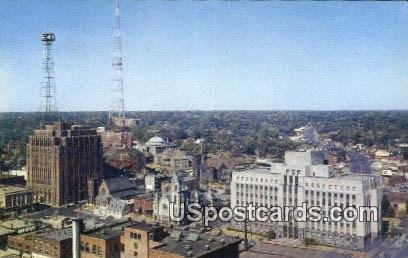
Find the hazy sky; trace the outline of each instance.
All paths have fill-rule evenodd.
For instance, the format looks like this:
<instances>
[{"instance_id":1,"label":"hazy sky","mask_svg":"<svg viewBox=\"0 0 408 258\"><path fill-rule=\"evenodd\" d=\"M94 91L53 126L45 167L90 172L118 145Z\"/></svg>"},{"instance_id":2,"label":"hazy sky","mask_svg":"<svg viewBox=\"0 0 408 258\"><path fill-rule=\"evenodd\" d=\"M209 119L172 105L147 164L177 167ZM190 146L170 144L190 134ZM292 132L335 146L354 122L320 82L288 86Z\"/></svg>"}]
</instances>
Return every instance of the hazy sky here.
<instances>
[{"instance_id":1,"label":"hazy sky","mask_svg":"<svg viewBox=\"0 0 408 258\"><path fill-rule=\"evenodd\" d=\"M127 110L289 109L331 110L336 109L408 109L408 6L406 2L297 2L241 1L147 1L123 0L121 14L124 63L125 105ZM58 110L109 110L110 102L113 21L114 3L107 0L89 1L37 0L0 0L0 111L39 111L40 102L41 64L43 46L40 37L42 32L51 31L57 35L54 49Z\"/></svg>"}]
</instances>

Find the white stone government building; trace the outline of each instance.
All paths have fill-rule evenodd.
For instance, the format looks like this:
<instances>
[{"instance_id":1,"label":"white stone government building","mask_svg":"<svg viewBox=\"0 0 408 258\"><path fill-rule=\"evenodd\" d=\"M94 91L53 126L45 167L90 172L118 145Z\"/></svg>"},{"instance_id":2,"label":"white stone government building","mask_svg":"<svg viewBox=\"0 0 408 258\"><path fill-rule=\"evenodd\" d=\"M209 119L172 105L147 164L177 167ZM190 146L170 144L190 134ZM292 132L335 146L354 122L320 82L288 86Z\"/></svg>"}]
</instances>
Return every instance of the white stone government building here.
<instances>
[{"instance_id":1,"label":"white stone government building","mask_svg":"<svg viewBox=\"0 0 408 258\"><path fill-rule=\"evenodd\" d=\"M293 218L285 222L248 222L248 229L259 232L273 229L279 237L286 237L303 239L307 237L312 238L321 243L358 250L366 248L379 237L381 226L381 203L382 199L381 188L381 178L374 175L366 175L352 174L340 176L333 173L331 167L327 163L323 151L307 151L305 152L285 152L285 163L271 163L269 167L251 169L237 172L233 172L231 186L231 208L238 206L245 206L250 203L257 207L262 206L270 207L301 206L303 202L307 203L308 207L313 206L321 207L323 217L327 217L331 207L338 206L343 208L351 206L358 208L362 206L374 206L378 208L378 222L372 222L348 222L344 220L337 222L329 221L309 222L297 222ZM242 223L235 223L236 226L242 227Z\"/></svg>"}]
</instances>

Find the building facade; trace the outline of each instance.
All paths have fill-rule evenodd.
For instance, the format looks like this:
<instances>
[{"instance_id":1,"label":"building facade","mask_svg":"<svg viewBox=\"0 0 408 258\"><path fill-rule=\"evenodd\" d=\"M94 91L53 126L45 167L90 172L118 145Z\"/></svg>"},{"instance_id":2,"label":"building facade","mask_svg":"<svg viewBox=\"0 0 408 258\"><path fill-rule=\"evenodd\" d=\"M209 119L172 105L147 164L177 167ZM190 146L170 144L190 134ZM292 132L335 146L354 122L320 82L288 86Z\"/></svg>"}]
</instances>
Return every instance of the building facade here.
<instances>
[{"instance_id":1,"label":"building facade","mask_svg":"<svg viewBox=\"0 0 408 258\"><path fill-rule=\"evenodd\" d=\"M173 170L183 170L188 168L190 163L189 160L188 156L178 149L168 149L154 156L154 163L159 165L164 166Z\"/></svg>"},{"instance_id":2,"label":"building facade","mask_svg":"<svg viewBox=\"0 0 408 258\"><path fill-rule=\"evenodd\" d=\"M132 144L132 133L124 130L104 130L100 132L100 133L104 149L111 148L123 148L127 149L131 148Z\"/></svg>"},{"instance_id":3,"label":"building facade","mask_svg":"<svg viewBox=\"0 0 408 258\"><path fill-rule=\"evenodd\" d=\"M381 189L382 183L380 177L372 175L361 175L353 174L341 176L334 175L324 156L324 152L316 151L308 151L304 152L286 152L284 163L272 163L270 168L258 168L233 173L231 187L231 207L245 206L251 203L255 206L276 207L298 207L305 203L307 207L314 206L321 207L323 217L327 217L330 209L334 206L344 208L352 206L358 208L362 206L376 207L378 217L378 221L358 221L350 222L343 220L337 222L321 220L317 222L305 221L296 221L293 216L289 216L288 220L277 222L268 222L268 228L266 222L251 222L249 227L255 230L264 230L273 229L278 236L304 239L305 238L312 238L322 243L346 248L363 249L376 240L380 233L381 227L381 202L382 198Z\"/></svg>"},{"instance_id":4,"label":"building facade","mask_svg":"<svg viewBox=\"0 0 408 258\"><path fill-rule=\"evenodd\" d=\"M191 180L192 178L179 173L173 175L171 180L170 189L166 191L155 192L153 202L153 218L158 221L165 224L189 224L187 217L188 212L187 210L189 203L198 203L201 205L214 206L212 191L199 191L196 181ZM176 216L179 215L184 219L180 221L172 221L170 215L172 211Z\"/></svg>"},{"instance_id":5,"label":"building facade","mask_svg":"<svg viewBox=\"0 0 408 258\"><path fill-rule=\"evenodd\" d=\"M87 199L88 191L87 184L89 179L101 178L102 160L102 150L101 137L97 135L96 130L86 126L72 125L65 123L57 122L52 125L46 125L41 129L35 130L34 134L29 137L29 141L27 145L27 163L28 187L33 190L36 201L52 205L59 206Z\"/></svg>"},{"instance_id":6,"label":"building facade","mask_svg":"<svg viewBox=\"0 0 408 258\"><path fill-rule=\"evenodd\" d=\"M85 258L94 258L98 257L113 258L120 258L121 248L120 240L123 233L123 228L130 225L130 222L126 222L124 223L120 223L88 231L89 232L81 232L80 237L80 257Z\"/></svg>"},{"instance_id":7,"label":"building facade","mask_svg":"<svg viewBox=\"0 0 408 258\"><path fill-rule=\"evenodd\" d=\"M69 258L73 257L72 254L72 228L64 228L66 229L54 230L40 234L34 236L33 244L32 249L32 258Z\"/></svg>"},{"instance_id":8,"label":"building facade","mask_svg":"<svg viewBox=\"0 0 408 258\"><path fill-rule=\"evenodd\" d=\"M150 154L154 156L165 151L166 150L172 150L176 149L177 146L173 143L167 142L165 140L158 136L154 136L147 141L145 145L141 146L140 146L139 150L140 149L146 154Z\"/></svg>"},{"instance_id":9,"label":"building facade","mask_svg":"<svg viewBox=\"0 0 408 258\"><path fill-rule=\"evenodd\" d=\"M0 185L0 208L10 209L17 208L22 208L29 205L33 204L33 192L27 188L11 186Z\"/></svg>"}]
</instances>

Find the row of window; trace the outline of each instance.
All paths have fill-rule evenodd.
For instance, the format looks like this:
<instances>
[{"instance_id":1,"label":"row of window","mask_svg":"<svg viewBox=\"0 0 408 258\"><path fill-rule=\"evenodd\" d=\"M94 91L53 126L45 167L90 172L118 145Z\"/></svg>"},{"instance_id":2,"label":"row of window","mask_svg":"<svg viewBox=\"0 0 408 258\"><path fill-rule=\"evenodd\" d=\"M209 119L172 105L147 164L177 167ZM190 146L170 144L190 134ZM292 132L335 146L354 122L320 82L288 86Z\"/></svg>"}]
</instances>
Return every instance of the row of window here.
<instances>
[{"instance_id":1,"label":"row of window","mask_svg":"<svg viewBox=\"0 0 408 258\"><path fill-rule=\"evenodd\" d=\"M327 189L341 190L344 191L344 190L349 191L356 191L357 189L357 187L353 187L340 185L341 186L335 185L333 185L329 184L328 186L327 184ZM321 188L326 189L326 184L314 183L310 183L310 185L307 181L305 184L305 187L317 188Z\"/></svg>"},{"instance_id":2,"label":"row of window","mask_svg":"<svg viewBox=\"0 0 408 258\"><path fill-rule=\"evenodd\" d=\"M241 177L236 177L236 180L241 181L261 183L268 183L273 184L273 183L277 184L281 182L278 180L263 178L244 177L243 176Z\"/></svg>"}]
</instances>

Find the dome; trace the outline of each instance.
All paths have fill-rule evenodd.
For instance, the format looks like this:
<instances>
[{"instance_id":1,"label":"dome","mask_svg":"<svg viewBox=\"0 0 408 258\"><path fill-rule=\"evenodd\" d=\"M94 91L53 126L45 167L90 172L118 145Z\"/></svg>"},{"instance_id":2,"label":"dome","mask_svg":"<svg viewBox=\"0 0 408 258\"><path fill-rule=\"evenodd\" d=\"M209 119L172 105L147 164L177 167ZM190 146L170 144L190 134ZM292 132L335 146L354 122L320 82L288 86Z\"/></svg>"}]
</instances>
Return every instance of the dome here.
<instances>
[{"instance_id":1,"label":"dome","mask_svg":"<svg viewBox=\"0 0 408 258\"><path fill-rule=\"evenodd\" d=\"M147 143L147 145L152 146L157 146L164 145L165 143L165 142L162 138L158 136L153 136L155 137L150 138Z\"/></svg>"}]
</instances>

